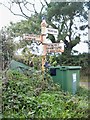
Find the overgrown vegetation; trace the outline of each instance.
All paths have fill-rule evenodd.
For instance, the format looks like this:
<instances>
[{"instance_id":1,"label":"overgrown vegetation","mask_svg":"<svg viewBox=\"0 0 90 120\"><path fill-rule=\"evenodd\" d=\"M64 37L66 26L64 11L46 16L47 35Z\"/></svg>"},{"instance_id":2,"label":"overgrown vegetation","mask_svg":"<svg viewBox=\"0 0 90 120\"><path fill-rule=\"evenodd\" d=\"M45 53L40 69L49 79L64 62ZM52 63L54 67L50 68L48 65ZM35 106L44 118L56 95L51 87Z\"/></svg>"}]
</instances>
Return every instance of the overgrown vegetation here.
<instances>
[{"instance_id":1,"label":"overgrown vegetation","mask_svg":"<svg viewBox=\"0 0 90 120\"><path fill-rule=\"evenodd\" d=\"M63 118L61 119L68 118L88 118L90 109L89 110L88 103L89 105L88 96L88 90L81 88L79 90L76 95L72 95L67 92L68 93L63 92L59 86L53 83L53 82L50 76L47 74L45 81L44 79L44 75L40 73L35 72L28 76L18 73L20 72L14 71L8 71L7 76L8 81L5 83L3 83L2 97L3 101L3 118Z\"/></svg>"},{"instance_id":2,"label":"overgrown vegetation","mask_svg":"<svg viewBox=\"0 0 90 120\"><path fill-rule=\"evenodd\" d=\"M80 2L74 3L64 2L52 3L52 1L49 5L46 0L44 0L47 6L44 12L43 11L44 5L41 1L42 7L40 14L35 11L35 14L28 16L24 14L20 15L27 19L20 22L16 23L15 24L11 22L9 27L7 27L1 31L2 35L0 41L1 39L2 46L2 50L1 54L3 55L3 69L6 69L8 64L13 58L14 52L20 48L24 48L22 58L15 58L15 59L28 65L29 65L29 61L33 60L34 64L34 69L39 70L41 69L41 59L42 58L31 55L29 50L26 47L27 43L29 45L32 43L28 42L23 41L25 40L19 39L22 41L18 42L20 43L14 44L11 38L15 38L17 36L22 37L24 33L29 34L40 34L41 29L40 31L41 16L45 15L48 26L46 27L49 27L49 25L54 28L58 29L59 33L57 41L55 41L55 39L53 35L48 35L49 39L53 42L60 42L58 41L63 40L65 44L65 51L61 56L61 54L57 56L48 56L47 60L48 60L51 65L68 65L68 66L72 65L77 66L77 65L82 66L82 74L86 76L90 75L89 72L90 71L88 66L89 60L88 61L89 56L88 55L90 54L84 54L76 56L71 55L73 47L77 45L81 40L80 37L80 33L78 33L78 30L86 31L84 30L89 26L85 23L87 22L88 10L88 5L85 3ZM69 118L88 118L90 110L88 106L89 103L88 98L88 92L90 92L90 91L83 88L80 88L76 95L72 95L67 92L67 93L63 92L59 86L53 83L52 79L51 78L48 74L41 74L40 70L39 72L31 71L31 74L27 76L19 73L16 71L8 71L7 76L7 82L4 82L2 86L2 95L3 103L2 101L3 111L2 109L3 114L3 118L62 118L60 119ZM20 6L21 4L25 5L29 2L23 1L16 1L10 0L9 4L10 8L9 10L11 11L11 7L15 4L19 5L19 8L22 9ZM79 20L78 27L75 19L77 18ZM84 23L86 24L79 25L80 21ZM66 40L66 37L68 37L69 41ZM26 56L25 52L29 53ZM26 7L30 12L31 14L31 11ZM88 33L84 33L84 35L87 34ZM35 6L32 3L33 7ZM21 9L21 13L23 13L22 11Z\"/></svg>"}]
</instances>

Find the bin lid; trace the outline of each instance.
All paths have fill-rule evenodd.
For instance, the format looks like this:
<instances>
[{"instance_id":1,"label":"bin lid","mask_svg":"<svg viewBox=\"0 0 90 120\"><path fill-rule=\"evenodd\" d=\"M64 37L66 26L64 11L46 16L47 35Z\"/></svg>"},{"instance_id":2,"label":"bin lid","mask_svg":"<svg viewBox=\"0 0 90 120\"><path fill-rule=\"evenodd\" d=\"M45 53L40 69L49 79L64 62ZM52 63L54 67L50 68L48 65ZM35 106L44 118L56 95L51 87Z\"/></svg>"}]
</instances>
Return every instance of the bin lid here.
<instances>
[{"instance_id":1,"label":"bin lid","mask_svg":"<svg viewBox=\"0 0 90 120\"><path fill-rule=\"evenodd\" d=\"M53 68L63 70L72 70L81 69L81 66L54 66L56 67L52 66L48 68L52 69Z\"/></svg>"},{"instance_id":2,"label":"bin lid","mask_svg":"<svg viewBox=\"0 0 90 120\"><path fill-rule=\"evenodd\" d=\"M62 71L64 69L69 70L71 70L74 69L72 70L81 69L81 66L61 66Z\"/></svg>"}]
</instances>

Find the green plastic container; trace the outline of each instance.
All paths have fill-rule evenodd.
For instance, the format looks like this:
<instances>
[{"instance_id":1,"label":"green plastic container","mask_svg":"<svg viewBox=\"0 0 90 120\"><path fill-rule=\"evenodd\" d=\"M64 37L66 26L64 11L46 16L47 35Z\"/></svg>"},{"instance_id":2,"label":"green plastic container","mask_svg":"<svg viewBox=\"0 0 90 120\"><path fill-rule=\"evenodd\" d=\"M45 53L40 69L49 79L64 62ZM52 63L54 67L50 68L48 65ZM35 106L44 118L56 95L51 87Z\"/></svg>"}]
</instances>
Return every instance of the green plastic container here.
<instances>
[{"instance_id":1,"label":"green plastic container","mask_svg":"<svg viewBox=\"0 0 90 120\"><path fill-rule=\"evenodd\" d=\"M62 86L60 87L65 91L67 91L73 94L75 94L77 91L79 87L80 75L80 68L82 67L78 66L55 66L57 67L52 66L49 68L50 74L52 77L54 82Z\"/></svg>"}]
</instances>

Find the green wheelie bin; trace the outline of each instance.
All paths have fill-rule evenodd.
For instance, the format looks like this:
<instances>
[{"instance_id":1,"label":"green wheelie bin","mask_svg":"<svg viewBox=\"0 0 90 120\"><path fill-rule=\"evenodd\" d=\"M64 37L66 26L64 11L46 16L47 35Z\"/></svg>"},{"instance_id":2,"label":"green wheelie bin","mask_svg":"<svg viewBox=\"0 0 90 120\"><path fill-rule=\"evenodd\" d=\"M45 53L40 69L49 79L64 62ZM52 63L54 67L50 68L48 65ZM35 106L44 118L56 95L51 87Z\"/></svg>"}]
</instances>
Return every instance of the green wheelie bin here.
<instances>
[{"instance_id":1,"label":"green wheelie bin","mask_svg":"<svg viewBox=\"0 0 90 120\"><path fill-rule=\"evenodd\" d=\"M51 66L49 69L50 74L52 77L54 82L60 85L61 85L62 90L64 90L66 92L67 91L73 94L75 94L77 91L79 87L80 75L80 68L82 67L78 66L55 66L57 67Z\"/></svg>"}]
</instances>

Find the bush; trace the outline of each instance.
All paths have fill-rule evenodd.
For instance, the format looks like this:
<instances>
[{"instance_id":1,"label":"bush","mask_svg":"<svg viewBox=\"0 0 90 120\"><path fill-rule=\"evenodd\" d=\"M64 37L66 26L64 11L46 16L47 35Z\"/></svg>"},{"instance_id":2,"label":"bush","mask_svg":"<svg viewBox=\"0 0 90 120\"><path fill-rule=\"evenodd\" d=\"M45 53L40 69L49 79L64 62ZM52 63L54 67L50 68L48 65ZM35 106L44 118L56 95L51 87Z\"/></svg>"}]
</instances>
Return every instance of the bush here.
<instances>
[{"instance_id":1,"label":"bush","mask_svg":"<svg viewBox=\"0 0 90 120\"><path fill-rule=\"evenodd\" d=\"M46 75L35 72L31 75L33 76L28 76L18 73L20 72L14 71L9 71L7 75L8 76L8 80L7 84L3 84L2 94L3 104L2 102L3 107L3 111L2 109L3 114L3 118L63 118L80 118L82 117L87 118L89 114L88 113L90 110L88 107L88 90L87 90L80 88L76 95L74 96L68 93L68 92L66 93L61 90L60 86L54 84L50 76L47 73L45 80L44 77Z\"/></svg>"}]
</instances>

